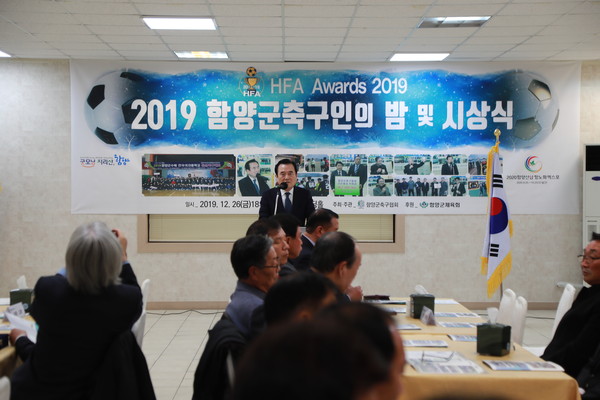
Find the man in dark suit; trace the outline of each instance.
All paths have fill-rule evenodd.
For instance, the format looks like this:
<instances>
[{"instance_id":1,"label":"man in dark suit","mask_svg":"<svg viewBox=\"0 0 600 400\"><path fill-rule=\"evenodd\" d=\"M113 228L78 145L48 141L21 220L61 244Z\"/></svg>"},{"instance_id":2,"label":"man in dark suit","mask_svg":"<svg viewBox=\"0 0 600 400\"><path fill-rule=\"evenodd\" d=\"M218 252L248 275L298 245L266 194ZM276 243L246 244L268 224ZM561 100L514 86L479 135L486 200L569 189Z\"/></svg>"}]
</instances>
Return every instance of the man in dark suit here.
<instances>
[{"instance_id":1,"label":"man in dark suit","mask_svg":"<svg viewBox=\"0 0 600 400\"><path fill-rule=\"evenodd\" d=\"M408 164L404 166L404 174L407 175L418 175L418 169L424 165L425 163L424 161L414 164L414 160L411 156L408 160Z\"/></svg>"},{"instance_id":2,"label":"man in dark suit","mask_svg":"<svg viewBox=\"0 0 600 400\"><path fill-rule=\"evenodd\" d=\"M327 232L337 231L339 228L339 215L333 211L325 208L320 208L311 215L308 219L305 232L301 235L302 244L302 248L298 257L290 260L290 261L298 271L306 270L310 269L310 261L313 249L318 239Z\"/></svg>"},{"instance_id":3,"label":"man in dark suit","mask_svg":"<svg viewBox=\"0 0 600 400\"><path fill-rule=\"evenodd\" d=\"M360 185L360 195L363 196L363 187L367 180L367 169L366 165L362 164L361 161L362 158L361 155L356 155L354 159L354 163L348 168L347 175L350 176L358 176Z\"/></svg>"},{"instance_id":4,"label":"man in dark suit","mask_svg":"<svg viewBox=\"0 0 600 400\"><path fill-rule=\"evenodd\" d=\"M267 178L260 175L260 166L257 160L251 159L246 162L245 165L246 177L242 179L238 182L240 192L242 196L259 196L269 189L267 182Z\"/></svg>"},{"instance_id":5,"label":"man in dark suit","mask_svg":"<svg viewBox=\"0 0 600 400\"><path fill-rule=\"evenodd\" d=\"M453 161L453 156L449 155L446 158L446 163L442 165L441 172L442 175L457 175L459 174L457 166Z\"/></svg>"},{"instance_id":6,"label":"man in dark suit","mask_svg":"<svg viewBox=\"0 0 600 400\"><path fill-rule=\"evenodd\" d=\"M315 210L313 200L309 191L296 186L297 180L297 165L289 159L282 159L275 165L275 170L278 186L284 183L287 185L285 190L279 187L272 188L263 193L260 204L259 214L259 218L263 218L280 213L290 213L297 217L300 221L302 226L305 226L306 220Z\"/></svg>"},{"instance_id":7,"label":"man in dark suit","mask_svg":"<svg viewBox=\"0 0 600 400\"><path fill-rule=\"evenodd\" d=\"M343 162L337 160L336 164L336 168L331 174L330 182L330 186L334 192L335 194L335 185L336 177L339 176L347 176L347 172L343 170Z\"/></svg>"},{"instance_id":8,"label":"man in dark suit","mask_svg":"<svg viewBox=\"0 0 600 400\"><path fill-rule=\"evenodd\" d=\"M371 165L371 167L370 171L371 175L388 175L388 171L386 166L383 162L383 158L379 156L375 158L377 159L376 160L375 164Z\"/></svg>"}]
</instances>

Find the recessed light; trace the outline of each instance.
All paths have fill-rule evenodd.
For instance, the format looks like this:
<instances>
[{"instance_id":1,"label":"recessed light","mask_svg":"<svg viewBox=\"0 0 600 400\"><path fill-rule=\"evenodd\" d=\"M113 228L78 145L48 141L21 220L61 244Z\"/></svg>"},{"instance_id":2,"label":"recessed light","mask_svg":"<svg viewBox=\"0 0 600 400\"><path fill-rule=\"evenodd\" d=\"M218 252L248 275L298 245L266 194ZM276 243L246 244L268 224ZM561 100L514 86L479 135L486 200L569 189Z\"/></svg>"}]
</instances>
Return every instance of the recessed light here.
<instances>
[{"instance_id":1,"label":"recessed light","mask_svg":"<svg viewBox=\"0 0 600 400\"><path fill-rule=\"evenodd\" d=\"M441 61L445 59L450 53L396 53L391 57L390 61Z\"/></svg>"},{"instance_id":2,"label":"recessed light","mask_svg":"<svg viewBox=\"0 0 600 400\"><path fill-rule=\"evenodd\" d=\"M0 51L0 57L12 57L12 56L2 51Z\"/></svg>"},{"instance_id":3,"label":"recessed light","mask_svg":"<svg viewBox=\"0 0 600 400\"><path fill-rule=\"evenodd\" d=\"M216 25L214 19L210 18L199 18L177 17L142 17L143 20L150 29L161 30L159 29L170 30L216 30Z\"/></svg>"},{"instance_id":4,"label":"recessed light","mask_svg":"<svg viewBox=\"0 0 600 400\"><path fill-rule=\"evenodd\" d=\"M228 59L227 53L223 52L196 51L175 51L175 53L179 58L194 59Z\"/></svg>"},{"instance_id":5,"label":"recessed light","mask_svg":"<svg viewBox=\"0 0 600 400\"><path fill-rule=\"evenodd\" d=\"M461 17L428 17L423 19L418 26L418 28L445 28L468 27L480 27L492 17L489 16L465 16Z\"/></svg>"}]
</instances>

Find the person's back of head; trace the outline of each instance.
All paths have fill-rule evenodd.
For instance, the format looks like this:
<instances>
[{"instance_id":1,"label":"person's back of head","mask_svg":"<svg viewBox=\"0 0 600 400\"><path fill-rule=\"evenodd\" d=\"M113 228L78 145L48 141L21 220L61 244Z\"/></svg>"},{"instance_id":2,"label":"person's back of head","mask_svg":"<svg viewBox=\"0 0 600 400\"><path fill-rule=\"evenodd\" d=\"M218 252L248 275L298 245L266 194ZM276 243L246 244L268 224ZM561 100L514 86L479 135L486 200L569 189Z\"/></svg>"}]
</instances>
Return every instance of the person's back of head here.
<instances>
[{"instance_id":1,"label":"person's back of head","mask_svg":"<svg viewBox=\"0 0 600 400\"><path fill-rule=\"evenodd\" d=\"M354 239L346 232L329 232L322 236L317 242L313 250L311 257L311 266L321 273L326 274L332 272L339 263L346 261L349 267L354 264L356 247Z\"/></svg>"},{"instance_id":2,"label":"person's back of head","mask_svg":"<svg viewBox=\"0 0 600 400\"><path fill-rule=\"evenodd\" d=\"M264 312L267 325L271 326L275 324L295 319L308 319L319 309L335 301L335 294L336 288L330 280L321 275L307 271L302 271L280 279L267 293L264 302Z\"/></svg>"},{"instance_id":3,"label":"person's back of head","mask_svg":"<svg viewBox=\"0 0 600 400\"><path fill-rule=\"evenodd\" d=\"M113 232L102 222L93 222L78 226L73 233L68 244L65 258L66 266L66 276L69 283L75 290L88 294L95 294L100 292L102 288L118 283L118 277L122 268L122 250L119 241Z\"/></svg>"},{"instance_id":4,"label":"person's back of head","mask_svg":"<svg viewBox=\"0 0 600 400\"><path fill-rule=\"evenodd\" d=\"M279 213L281 214L276 214L273 218L279 223L281 227L284 231L287 236L291 237L295 237L297 232L298 227L301 227L299 219L295 216L291 214L287 213Z\"/></svg>"},{"instance_id":5,"label":"person's back of head","mask_svg":"<svg viewBox=\"0 0 600 400\"><path fill-rule=\"evenodd\" d=\"M318 324L310 322L282 324L269 329L250 344L236 368L236 377L232 399L237 400L255 399L268 400L358 400L364 398L374 385L386 380L388 373L386 364L377 353L373 351L372 346L362 333L353 329L349 330L335 323L325 322Z\"/></svg>"},{"instance_id":6,"label":"person's back of head","mask_svg":"<svg viewBox=\"0 0 600 400\"><path fill-rule=\"evenodd\" d=\"M271 217L262 218L255 221L249 226L246 232L246 236L251 235L261 235L268 236L272 235L281 229L281 226L277 219L273 216L269 216Z\"/></svg>"},{"instance_id":7,"label":"person's back of head","mask_svg":"<svg viewBox=\"0 0 600 400\"><path fill-rule=\"evenodd\" d=\"M330 227L333 222L332 219L339 219L339 215L333 211L325 208L321 208L316 210L311 214L307 220L306 229L306 233L313 233L319 227L323 227L326 231Z\"/></svg>"},{"instance_id":8,"label":"person's back of head","mask_svg":"<svg viewBox=\"0 0 600 400\"><path fill-rule=\"evenodd\" d=\"M265 235L248 235L239 239L234 244L230 256L230 260L235 273L238 279L246 279L249 275L249 270L251 266L260 267L264 266L268 253L272 246L272 240Z\"/></svg>"}]
</instances>

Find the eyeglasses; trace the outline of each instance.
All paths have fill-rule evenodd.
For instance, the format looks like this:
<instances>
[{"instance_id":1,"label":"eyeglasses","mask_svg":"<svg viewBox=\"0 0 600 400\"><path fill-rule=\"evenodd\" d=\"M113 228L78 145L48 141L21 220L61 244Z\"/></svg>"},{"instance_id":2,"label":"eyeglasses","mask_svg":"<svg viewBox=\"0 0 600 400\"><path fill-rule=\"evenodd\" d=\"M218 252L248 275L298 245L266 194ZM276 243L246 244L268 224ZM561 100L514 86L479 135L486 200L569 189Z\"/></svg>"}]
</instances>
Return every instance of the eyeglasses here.
<instances>
[{"instance_id":1,"label":"eyeglasses","mask_svg":"<svg viewBox=\"0 0 600 400\"><path fill-rule=\"evenodd\" d=\"M600 259L600 257L592 257L588 255L578 255L577 258L579 262L587 261L587 262L591 263L595 261Z\"/></svg>"},{"instance_id":2,"label":"eyeglasses","mask_svg":"<svg viewBox=\"0 0 600 400\"><path fill-rule=\"evenodd\" d=\"M421 357L421 362L435 363L437 362L441 363L445 362L449 362L454 356L456 352L453 351L448 354L448 352L442 352L438 353L434 352L429 352L423 351Z\"/></svg>"}]
</instances>

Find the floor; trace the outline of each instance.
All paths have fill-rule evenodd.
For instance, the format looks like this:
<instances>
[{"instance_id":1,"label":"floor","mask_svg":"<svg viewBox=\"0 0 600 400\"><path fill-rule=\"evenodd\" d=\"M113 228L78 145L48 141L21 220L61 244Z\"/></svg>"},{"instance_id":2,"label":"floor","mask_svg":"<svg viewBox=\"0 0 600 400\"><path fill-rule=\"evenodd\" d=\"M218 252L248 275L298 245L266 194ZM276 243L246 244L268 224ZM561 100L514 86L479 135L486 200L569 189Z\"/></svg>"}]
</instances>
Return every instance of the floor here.
<instances>
[{"instance_id":1,"label":"floor","mask_svg":"<svg viewBox=\"0 0 600 400\"><path fill-rule=\"evenodd\" d=\"M222 310L154 311L148 310L145 332L142 348L147 360L155 390L158 400L190 400L192 396L194 373L207 339L207 332L221 316ZM555 312L547 310L530 310L527 317L524 338L524 346L545 346L550 340L551 331ZM485 316L485 311L473 311Z\"/></svg>"}]
</instances>

